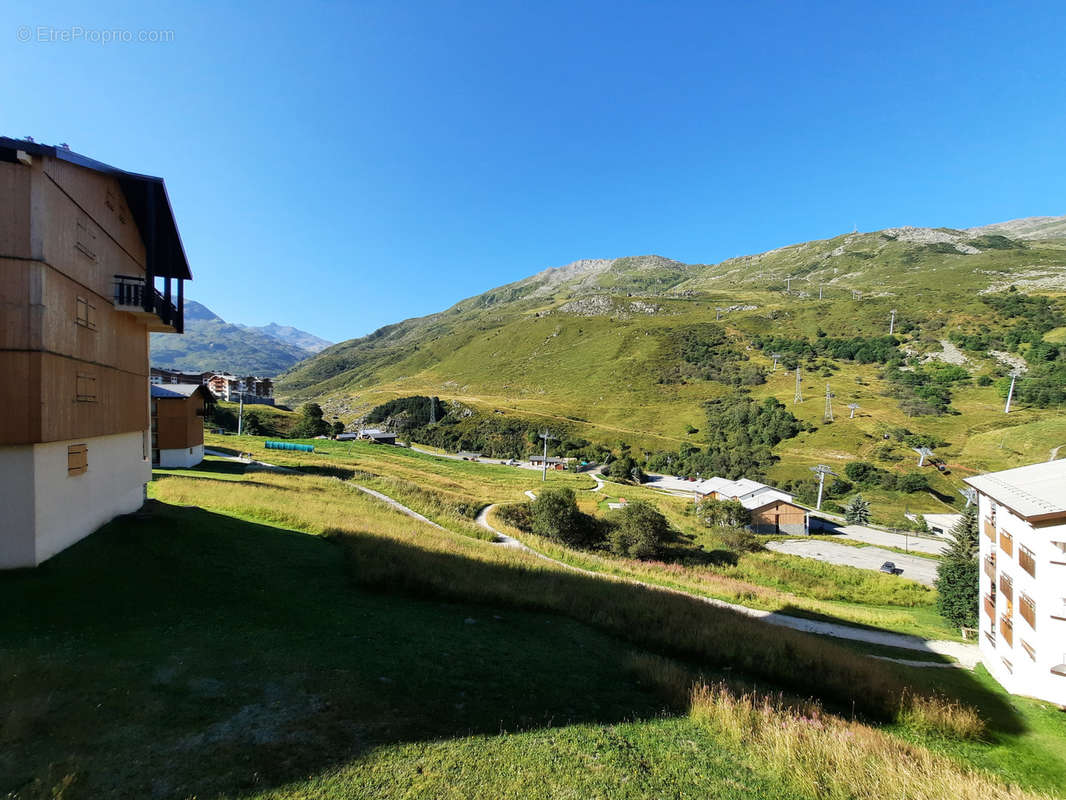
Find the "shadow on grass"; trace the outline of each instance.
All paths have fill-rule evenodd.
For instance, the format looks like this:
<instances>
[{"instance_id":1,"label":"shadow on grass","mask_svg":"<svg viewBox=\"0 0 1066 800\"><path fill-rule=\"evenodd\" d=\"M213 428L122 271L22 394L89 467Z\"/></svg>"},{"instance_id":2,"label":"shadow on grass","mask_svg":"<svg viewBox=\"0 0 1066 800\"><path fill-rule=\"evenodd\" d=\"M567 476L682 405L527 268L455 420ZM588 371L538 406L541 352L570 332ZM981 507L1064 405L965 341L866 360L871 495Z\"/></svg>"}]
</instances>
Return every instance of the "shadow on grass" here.
<instances>
[{"instance_id":1,"label":"shadow on grass","mask_svg":"<svg viewBox=\"0 0 1066 800\"><path fill-rule=\"evenodd\" d=\"M0 575L0 669L9 679L0 684L0 791L22 790L73 774L78 777L68 797L216 796L275 787L348 763L381 745L589 722L607 724L661 713L662 701L621 666L634 645L685 658L699 668L727 667L758 679L823 698L839 711L862 710L872 693L912 681L912 670L866 659L824 640L751 622L687 597L566 572L479 561L367 534L338 532L329 540L204 511L156 504L151 516L120 519L33 571ZM982 709L996 732L1018 732L1022 724L1007 702L962 671L953 673L949 691ZM838 657L839 673L827 680Z\"/></svg>"},{"instance_id":2,"label":"shadow on grass","mask_svg":"<svg viewBox=\"0 0 1066 800\"><path fill-rule=\"evenodd\" d=\"M591 722L606 724L661 714L663 701L623 668L629 648L621 641L565 618L496 605L444 602L354 588L341 547L324 539L195 509L152 503L149 513L119 519L36 569L0 574L0 751L0 796L45 797L69 774L76 778L64 797L209 797L270 789L346 763L381 745Z\"/></svg>"}]
</instances>

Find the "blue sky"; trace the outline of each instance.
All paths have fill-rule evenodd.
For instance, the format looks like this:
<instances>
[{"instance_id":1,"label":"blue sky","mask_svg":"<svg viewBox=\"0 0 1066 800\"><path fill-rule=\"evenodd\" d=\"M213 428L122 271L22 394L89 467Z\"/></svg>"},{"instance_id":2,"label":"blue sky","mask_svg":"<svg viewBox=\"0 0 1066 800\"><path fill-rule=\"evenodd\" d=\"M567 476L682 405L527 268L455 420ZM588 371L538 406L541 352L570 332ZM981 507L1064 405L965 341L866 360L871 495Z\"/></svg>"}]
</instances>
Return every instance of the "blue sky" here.
<instances>
[{"instance_id":1,"label":"blue sky","mask_svg":"<svg viewBox=\"0 0 1066 800\"><path fill-rule=\"evenodd\" d=\"M292 324L335 341L362 335L389 322L442 309L467 296L576 259L657 253L688 262L709 262L809 239L903 224L962 227L1024 216L1066 213L1066 67L1061 48L1066 9L1060 1L1026 4L809 2L688 3L538 2L344 3L42 3L6 14L0 50L0 133L59 144L120 167L165 177L195 278L187 293L233 322ZM172 41L158 43L85 41L105 30L172 31ZM80 41L38 41L61 33L81 28ZM31 42L19 42L20 27L29 26Z\"/></svg>"}]
</instances>

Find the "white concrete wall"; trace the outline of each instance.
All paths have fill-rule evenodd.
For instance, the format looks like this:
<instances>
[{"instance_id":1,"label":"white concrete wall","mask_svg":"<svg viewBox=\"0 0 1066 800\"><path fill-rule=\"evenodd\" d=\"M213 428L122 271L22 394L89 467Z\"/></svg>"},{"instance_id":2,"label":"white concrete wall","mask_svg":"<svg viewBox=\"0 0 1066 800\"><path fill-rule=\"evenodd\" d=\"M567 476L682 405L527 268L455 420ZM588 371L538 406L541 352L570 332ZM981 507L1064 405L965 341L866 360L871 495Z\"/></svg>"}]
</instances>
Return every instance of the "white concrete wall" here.
<instances>
[{"instance_id":1,"label":"white concrete wall","mask_svg":"<svg viewBox=\"0 0 1066 800\"><path fill-rule=\"evenodd\" d=\"M33 445L0 447L0 503L3 509L4 521L0 528L0 568L8 568L32 566L36 565L35 530L35 496L33 460Z\"/></svg>"},{"instance_id":2,"label":"white concrete wall","mask_svg":"<svg viewBox=\"0 0 1066 800\"><path fill-rule=\"evenodd\" d=\"M133 432L115 435L33 445L26 448L0 448L0 496L12 525L0 537L0 568L35 566L88 535L118 515L135 511L143 504L145 487L151 476L151 465L144 455L144 432ZM86 444L88 469L81 475L68 475L67 447L72 444Z\"/></svg>"},{"instance_id":3,"label":"white concrete wall","mask_svg":"<svg viewBox=\"0 0 1066 800\"><path fill-rule=\"evenodd\" d=\"M201 463L204 457L204 449L202 443L191 448L171 449L160 449L159 454L159 466L163 468L180 469L193 467Z\"/></svg>"},{"instance_id":4,"label":"white concrete wall","mask_svg":"<svg viewBox=\"0 0 1066 800\"><path fill-rule=\"evenodd\" d=\"M1051 674L1051 667L1066 662L1066 591L1066 565L1052 563L1066 560L1062 552L1053 545L1053 541L1066 541L1066 525L1034 527L1002 505L981 494L979 498L980 523L989 516L992 505L996 506L997 541L993 543L981 534L981 557L995 550L997 559L997 575L1008 574L1013 580L1013 645L1008 645L999 631L998 617L1006 611L1006 599L997 587L997 638L995 648L981 633L981 651L986 668L1009 692L1042 699L1066 707L1066 677ZM1035 554L1036 576L1032 576L1019 565L1018 554L1023 544ZM1035 629L1023 618L1020 611L1022 593L1034 599L1036 611ZM1004 530L1013 536L1013 553L1009 556L999 547L998 532ZM991 581L981 571L981 597L989 592ZM1034 648L1036 658L1031 658L1021 644L1022 639ZM982 619L982 630L988 625Z\"/></svg>"}]
</instances>

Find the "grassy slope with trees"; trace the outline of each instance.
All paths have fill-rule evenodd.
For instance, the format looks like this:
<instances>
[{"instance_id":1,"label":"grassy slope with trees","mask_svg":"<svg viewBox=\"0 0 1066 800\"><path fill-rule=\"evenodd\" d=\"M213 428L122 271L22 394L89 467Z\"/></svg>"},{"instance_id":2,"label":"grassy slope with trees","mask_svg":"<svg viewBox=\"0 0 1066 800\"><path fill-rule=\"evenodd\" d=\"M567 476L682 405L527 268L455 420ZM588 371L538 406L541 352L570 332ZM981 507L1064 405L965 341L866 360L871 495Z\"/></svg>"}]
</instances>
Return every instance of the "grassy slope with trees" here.
<instances>
[{"instance_id":1,"label":"grassy slope with trees","mask_svg":"<svg viewBox=\"0 0 1066 800\"><path fill-rule=\"evenodd\" d=\"M314 398L349 422L390 399L419 395L455 402L500 426L513 421L516 428L549 426L561 435L635 456L637 461L714 446L704 404L743 389L757 403L774 396L803 423L803 431L774 445L766 474L771 481L802 483L817 462L841 469L855 457L901 476L917 468L906 436L927 436L949 467L947 475L927 468L928 491L904 492L895 487L863 490L877 522L894 522L906 511L950 511L966 474L1047 459L1050 446L1066 442L1066 426L1055 391L1066 354L1056 337L1063 326L1060 292L1066 288L1066 239L1020 241L997 235L937 230L931 233L981 251L965 255L952 243L906 241L911 234L890 231L812 242L712 266L682 265L655 257L623 259L596 274L548 272L464 301L442 313L389 326L365 338L336 345L281 377L281 391L298 400ZM987 354L990 348L1030 359L1030 376L1019 382L1014 414L1002 415L1009 367ZM947 340L968 360L962 367L926 361ZM803 403L793 404L792 358L803 368ZM835 422L823 423L825 383L834 392ZM897 308L896 347L887 338L889 311ZM771 353L783 352L782 364L774 371ZM852 420L846 405L853 402L861 407ZM785 277L792 277L792 294L784 294Z\"/></svg>"},{"instance_id":2,"label":"grassy slope with trees","mask_svg":"<svg viewBox=\"0 0 1066 800\"><path fill-rule=\"evenodd\" d=\"M410 797L554 797L577 792L595 796L874 797L892 785L904 798L1021 798L1003 780L1040 792L1066 790L1061 715L1001 694L982 674L901 668L795 632L773 630L678 596L575 574L523 553L463 536L464 510L451 501L516 502L540 477L528 471L438 459L399 449L320 441L318 454L271 453L298 473L245 472L242 465L209 460L198 470L159 475L150 492L159 501L145 516L120 519L37 570L5 575L0 582L4 724L0 732L0 789L18 797ZM387 487L420 486L430 494L403 499L449 527L443 532L413 521L346 485L345 479ZM903 689L916 698L938 691L979 709L988 722L977 739L968 716L941 702L901 702ZM578 489L584 514L597 505L585 476L556 473L548 485ZM672 522L686 524L679 504L634 486ZM261 438L210 437L210 443L264 454Z\"/></svg>"}]
</instances>

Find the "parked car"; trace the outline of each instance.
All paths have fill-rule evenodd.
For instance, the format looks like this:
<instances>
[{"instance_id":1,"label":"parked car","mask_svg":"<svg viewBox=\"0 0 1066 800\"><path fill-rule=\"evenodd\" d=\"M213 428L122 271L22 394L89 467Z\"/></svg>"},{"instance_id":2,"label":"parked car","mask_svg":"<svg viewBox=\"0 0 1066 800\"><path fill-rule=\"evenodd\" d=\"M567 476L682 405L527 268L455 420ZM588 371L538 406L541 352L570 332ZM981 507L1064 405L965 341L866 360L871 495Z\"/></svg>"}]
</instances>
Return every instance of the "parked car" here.
<instances>
[{"instance_id":1,"label":"parked car","mask_svg":"<svg viewBox=\"0 0 1066 800\"><path fill-rule=\"evenodd\" d=\"M896 566L894 562L886 561L880 566L880 571L887 574L898 575L903 574L903 569Z\"/></svg>"}]
</instances>

